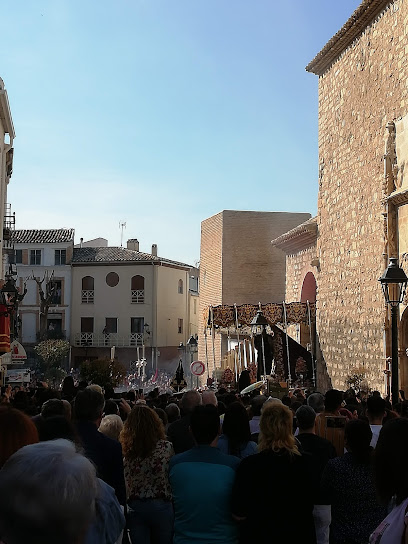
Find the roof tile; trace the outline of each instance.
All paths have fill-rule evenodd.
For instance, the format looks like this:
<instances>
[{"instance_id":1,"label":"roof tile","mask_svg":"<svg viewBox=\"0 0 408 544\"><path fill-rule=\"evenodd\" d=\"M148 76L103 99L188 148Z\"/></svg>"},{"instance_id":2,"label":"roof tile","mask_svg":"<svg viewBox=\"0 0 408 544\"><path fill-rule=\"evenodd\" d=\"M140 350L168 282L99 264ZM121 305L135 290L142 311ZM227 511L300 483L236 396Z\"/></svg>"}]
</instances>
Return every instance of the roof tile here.
<instances>
[{"instance_id":1,"label":"roof tile","mask_svg":"<svg viewBox=\"0 0 408 544\"><path fill-rule=\"evenodd\" d=\"M11 232L11 240L15 243L58 243L73 242L75 229L69 228L70 229L62 228L63 229L29 230L15 230Z\"/></svg>"},{"instance_id":2,"label":"roof tile","mask_svg":"<svg viewBox=\"0 0 408 544\"><path fill-rule=\"evenodd\" d=\"M74 248L72 264L87 263L103 263L126 262L160 262L177 266L191 268L191 265L159 257L149 254L120 247L84 247L82 248Z\"/></svg>"}]
</instances>

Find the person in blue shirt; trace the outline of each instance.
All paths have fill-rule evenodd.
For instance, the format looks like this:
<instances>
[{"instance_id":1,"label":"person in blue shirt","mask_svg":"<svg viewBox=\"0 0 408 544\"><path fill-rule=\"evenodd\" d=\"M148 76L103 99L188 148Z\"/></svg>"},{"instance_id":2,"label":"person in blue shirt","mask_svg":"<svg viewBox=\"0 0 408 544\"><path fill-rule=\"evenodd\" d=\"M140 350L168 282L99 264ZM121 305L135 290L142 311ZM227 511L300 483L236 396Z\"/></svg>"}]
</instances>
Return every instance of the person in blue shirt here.
<instances>
[{"instance_id":1,"label":"person in blue shirt","mask_svg":"<svg viewBox=\"0 0 408 544\"><path fill-rule=\"evenodd\" d=\"M216 408L210 405L196 407L191 414L190 429L196 445L191 449L175 456L170 460L169 477L173 495L175 513L174 536L174 544L209 544L213 543L232 544L237 544L238 540L237 526L232 517L231 510L232 489L235 479L236 469L240 461L237 457L224 454L217 449L217 442L220 431L219 416Z\"/></svg>"}]
</instances>

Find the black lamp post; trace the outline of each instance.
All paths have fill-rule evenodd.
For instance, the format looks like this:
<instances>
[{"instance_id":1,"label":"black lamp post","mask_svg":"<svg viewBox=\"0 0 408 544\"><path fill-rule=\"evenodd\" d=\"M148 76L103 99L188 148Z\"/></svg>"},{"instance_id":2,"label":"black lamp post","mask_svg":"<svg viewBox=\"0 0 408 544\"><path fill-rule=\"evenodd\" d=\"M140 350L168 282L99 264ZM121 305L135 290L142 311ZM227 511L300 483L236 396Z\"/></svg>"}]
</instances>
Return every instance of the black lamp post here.
<instances>
[{"instance_id":1,"label":"black lamp post","mask_svg":"<svg viewBox=\"0 0 408 544\"><path fill-rule=\"evenodd\" d=\"M193 363L195 353L197 353L198 349L198 343L197 339L193 336L191 336L187 342L186 347L189 352L191 355L191 359L190 363ZM191 388L193 388L193 373L191 376ZM198 385L198 375L197 377L197 387Z\"/></svg>"},{"instance_id":2,"label":"black lamp post","mask_svg":"<svg viewBox=\"0 0 408 544\"><path fill-rule=\"evenodd\" d=\"M403 269L399 267L397 258L390 258L389 265L379 280L382 287L386 303L390 305L391 309L392 340L391 377L391 392L393 405L398 403L399 393L399 384L398 373L399 369L398 352L398 309L404 298L408 282L408 278Z\"/></svg>"},{"instance_id":3,"label":"black lamp post","mask_svg":"<svg viewBox=\"0 0 408 544\"><path fill-rule=\"evenodd\" d=\"M253 335L261 335L262 354L263 358L263 371L264 379L266 379L266 368L265 357L264 336L264 332L268 324L269 324L262 312L259 308L256 315L253 319L250 325Z\"/></svg>"}]
</instances>

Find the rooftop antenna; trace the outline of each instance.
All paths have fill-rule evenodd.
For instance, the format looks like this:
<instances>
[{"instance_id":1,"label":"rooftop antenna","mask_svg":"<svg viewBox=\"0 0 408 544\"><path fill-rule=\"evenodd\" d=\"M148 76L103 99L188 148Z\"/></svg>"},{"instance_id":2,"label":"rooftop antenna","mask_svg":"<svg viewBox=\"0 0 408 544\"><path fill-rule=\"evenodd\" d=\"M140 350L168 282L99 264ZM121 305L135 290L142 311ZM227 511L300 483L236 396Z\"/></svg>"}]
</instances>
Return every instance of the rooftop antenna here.
<instances>
[{"instance_id":1,"label":"rooftop antenna","mask_svg":"<svg viewBox=\"0 0 408 544\"><path fill-rule=\"evenodd\" d=\"M121 231L120 243L120 247L123 247L123 234L124 230L126 227L126 222L120 221L119 224L119 228Z\"/></svg>"}]
</instances>

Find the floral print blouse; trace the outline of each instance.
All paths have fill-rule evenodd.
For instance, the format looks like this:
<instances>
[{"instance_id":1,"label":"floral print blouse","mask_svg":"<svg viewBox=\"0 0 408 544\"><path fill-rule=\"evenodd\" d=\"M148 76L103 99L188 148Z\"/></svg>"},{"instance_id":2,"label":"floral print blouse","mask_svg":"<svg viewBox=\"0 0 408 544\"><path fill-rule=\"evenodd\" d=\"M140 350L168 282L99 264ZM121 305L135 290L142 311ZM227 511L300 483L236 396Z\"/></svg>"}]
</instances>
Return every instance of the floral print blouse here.
<instances>
[{"instance_id":1,"label":"floral print blouse","mask_svg":"<svg viewBox=\"0 0 408 544\"><path fill-rule=\"evenodd\" d=\"M137 458L124 458L124 470L127 494L127 500L142 499L159 499L171 501L172 497L171 489L168 476L169 470L169 462L174 453L173 445L169 442L164 440L159 440L155 448L148 458L143 459Z\"/></svg>"}]
</instances>

